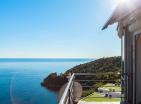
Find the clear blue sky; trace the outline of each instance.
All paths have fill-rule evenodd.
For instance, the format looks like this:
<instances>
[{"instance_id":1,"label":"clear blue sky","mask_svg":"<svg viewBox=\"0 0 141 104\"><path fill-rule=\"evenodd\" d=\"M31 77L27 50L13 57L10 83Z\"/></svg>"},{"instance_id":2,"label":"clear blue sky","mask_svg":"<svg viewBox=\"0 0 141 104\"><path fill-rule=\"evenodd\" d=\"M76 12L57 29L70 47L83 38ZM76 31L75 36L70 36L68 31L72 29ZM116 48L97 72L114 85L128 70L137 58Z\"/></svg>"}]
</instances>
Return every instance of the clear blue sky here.
<instances>
[{"instance_id":1,"label":"clear blue sky","mask_svg":"<svg viewBox=\"0 0 141 104\"><path fill-rule=\"evenodd\" d=\"M74 57L81 58L94 58L114 56L120 55L120 40L116 34L116 26L112 26L105 31L101 31L102 27L111 14L115 5L114 0L0 0L0 57L3 58L29 58L27 57L34 58L76 58Z\"/></svg>"}]
</instances>

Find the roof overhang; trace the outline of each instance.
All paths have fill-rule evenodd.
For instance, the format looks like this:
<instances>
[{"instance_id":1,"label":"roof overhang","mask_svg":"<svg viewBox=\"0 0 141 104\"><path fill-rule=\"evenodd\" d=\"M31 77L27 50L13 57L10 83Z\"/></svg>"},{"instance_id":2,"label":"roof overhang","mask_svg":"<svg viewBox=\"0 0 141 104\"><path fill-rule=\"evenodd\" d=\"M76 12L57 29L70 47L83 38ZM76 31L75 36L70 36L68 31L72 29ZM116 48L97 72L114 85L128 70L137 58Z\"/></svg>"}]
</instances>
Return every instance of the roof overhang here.
<instances>
[{"instance_id":1,"label":"roof overhang","mask_svg":"<svg viewBox=\"0 0 141 104\"><path fill-rule=\"evenodd\" d=\"M131 0L130 3L119 4L116 8L111 16L105 24L102 29L102 30L106 29L109 25L111 25L115 23L118 23L118 28L122 29L122 27L126 26L132 23L138 19L140 19L141 15L141 0Z\"/></svg>"}]
</instances>

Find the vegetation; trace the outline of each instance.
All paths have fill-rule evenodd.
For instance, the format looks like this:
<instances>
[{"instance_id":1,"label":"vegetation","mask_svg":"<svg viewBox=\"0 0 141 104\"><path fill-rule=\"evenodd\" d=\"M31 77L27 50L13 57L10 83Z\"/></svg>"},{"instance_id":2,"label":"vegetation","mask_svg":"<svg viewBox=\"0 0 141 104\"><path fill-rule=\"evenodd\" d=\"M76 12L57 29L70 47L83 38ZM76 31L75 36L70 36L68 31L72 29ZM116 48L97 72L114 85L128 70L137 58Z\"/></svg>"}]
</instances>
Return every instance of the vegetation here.
<instances>
[{"instance_id":1,"label":"vegetation","mask_svg":"<svg viewBox=\"0 0 141 104\"><path fill-rule=\"evenodd\" d=\"M69 72L74 73L103 73L108 72L109 74L109 72L113 73L118 72L120 71L121 63L121 57L110 57L108 58L103 58L90 62L83 64L79 64L81 65L76 66L65 72L65 74L68 74Z\"/></svg>"},{"instance_id":2,"label":"vegetation","mask_svg":"<svg viewBox=\"0 0 141 104\"><path fill-rule=\"evenodd\" d=\"M78 80L101 80L101 81L102 82L79 82L82 84L80 85L93 86L93 88L83 88L84 91L82 97L83 97L87 96L96 91L97 91L98 88L108 83L112 83L118 85L120 84L120 75L121 61L121 57L111 57L107 58L103 58L90 62L76 66L69 70L65 72L65 75L68 75L68 73L95 73L95 76L76 76L75 79ZM120 87L116 88L120 90ZM102 80L108 80L106 81L102 81Z\"/></svg>"},{"instance_id":3,"label":"vegetation","mask_svg":"<svg viewBox=\"0 0 141 104\"><path fill-rule=\"evenodd\" d=\"M56 90L59 91L59 90L63 84L67 83L67 79L66 76L70 73L95 73L95 76L79 76L75 77L76 80L80 80L79 79L83 80L87 79L102 80L113 80L112 82L107 81L95 82L81 82L82 85L95 86L92 88L83 88L84 91L83 96L86 96L95 91L97 91L97 88L101 87L101 86L106 84L108 83L112 83L119 84L120 82L120 74L117 73L120 73L121 61L121 57L110 57L108 58L103 58L90 62L83 64L78 65L66 71L64 74L58 75L55 73L50 74L47 78L45 78L42 84L44 86L52 90Z\"/></svg>"},{"instance_id":4,"label":"vegetation","mask_svg":"<svg viewBox=\"0 0 141 104\"><path fill-rule=\"evenodd\" d=\"M67 79L64 75L57 75L57 73L52 73L47 77L45 78L41 84L41 85L46 87L47 88L54 91L59 91L62 86L69 81Z\"/></svg>"}]
</instances>

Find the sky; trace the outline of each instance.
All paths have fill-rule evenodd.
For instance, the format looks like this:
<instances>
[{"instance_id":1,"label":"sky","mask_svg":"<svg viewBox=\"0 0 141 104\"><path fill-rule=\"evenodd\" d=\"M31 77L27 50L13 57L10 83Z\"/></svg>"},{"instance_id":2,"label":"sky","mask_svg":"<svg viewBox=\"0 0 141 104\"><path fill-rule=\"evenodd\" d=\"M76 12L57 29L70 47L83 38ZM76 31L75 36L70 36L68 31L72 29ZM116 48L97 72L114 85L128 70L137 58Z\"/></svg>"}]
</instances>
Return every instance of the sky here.
<instances>
[{"instance_id":1,"label":"sky","mask_svg":"<svg viewBox=\"0 0 141 104\"><path fill-rule=\"evenodd\" d=\"M116 24L103 31L101 29L104 24L110 16L117 3L116 0L0 0L0 58L95 58L116 56L120 56L120 40L117 35L116 28Z\"/></svg>"}]
</instances>

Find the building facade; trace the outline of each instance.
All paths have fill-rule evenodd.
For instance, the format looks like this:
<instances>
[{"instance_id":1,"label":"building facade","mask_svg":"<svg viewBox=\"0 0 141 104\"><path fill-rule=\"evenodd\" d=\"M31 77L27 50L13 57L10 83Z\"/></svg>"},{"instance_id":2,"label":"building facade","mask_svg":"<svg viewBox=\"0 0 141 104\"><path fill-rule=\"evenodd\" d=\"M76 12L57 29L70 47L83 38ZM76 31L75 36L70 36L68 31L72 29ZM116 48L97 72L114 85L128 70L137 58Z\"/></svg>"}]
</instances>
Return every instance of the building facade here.
<instances>
[{"instance_id":1,"label":"building facade","mask_svg":"<svg viewBox=\"0 0 141 104\"><path fill-rule=\"evenodd\" d=\"M125 104L141 104L141 0L131 0L127 2L126 2L123 4L119 4L115 10L112 15L106 23L103 28L104 29L111 25L115 23L118 23L117 30L118 35L121 39L122 55L122 68L121 72L122 88L122 94L124 95L124 99L121 101Z\"/></svg>"}]
</instances>

